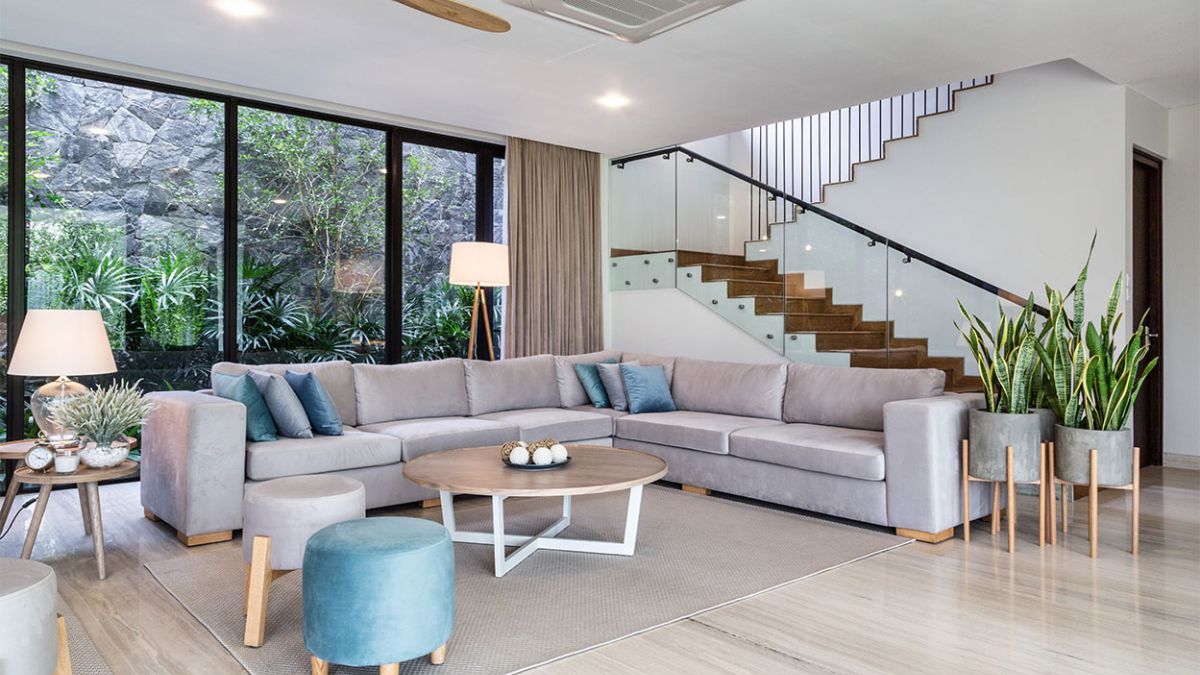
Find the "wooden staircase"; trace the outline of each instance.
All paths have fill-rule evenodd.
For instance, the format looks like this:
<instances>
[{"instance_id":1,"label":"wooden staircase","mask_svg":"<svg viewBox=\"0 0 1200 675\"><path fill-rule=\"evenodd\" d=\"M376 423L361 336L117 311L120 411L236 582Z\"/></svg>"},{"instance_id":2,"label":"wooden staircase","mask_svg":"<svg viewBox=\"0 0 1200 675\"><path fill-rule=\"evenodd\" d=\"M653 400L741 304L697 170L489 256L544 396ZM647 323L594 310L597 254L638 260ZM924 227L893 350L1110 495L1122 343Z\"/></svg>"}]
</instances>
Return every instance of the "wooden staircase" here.
<instances>
[{"instance_id":1,"label":"wooden staircase","mask_svg":"<svg viewBox=\"0 0 1200 675\"><path fill-rule=\"evenodd\" d=\"M777 260L748 261L742 256L678 250L678 269L686 275L699 274L702 282L725 282L728 297L754 298L756 315L782 315L786 334L814 334L817 352L837 352L850 354L850 366L881 368L936 368L946 372L946 392L969 392L982 391L979 377L965 375L963 358L930 356L927 338L895 337L893 321L863 321L862 305L834 304L830 288L804 288L803 273L779 274Z\"/></svg>"}]
</instances>

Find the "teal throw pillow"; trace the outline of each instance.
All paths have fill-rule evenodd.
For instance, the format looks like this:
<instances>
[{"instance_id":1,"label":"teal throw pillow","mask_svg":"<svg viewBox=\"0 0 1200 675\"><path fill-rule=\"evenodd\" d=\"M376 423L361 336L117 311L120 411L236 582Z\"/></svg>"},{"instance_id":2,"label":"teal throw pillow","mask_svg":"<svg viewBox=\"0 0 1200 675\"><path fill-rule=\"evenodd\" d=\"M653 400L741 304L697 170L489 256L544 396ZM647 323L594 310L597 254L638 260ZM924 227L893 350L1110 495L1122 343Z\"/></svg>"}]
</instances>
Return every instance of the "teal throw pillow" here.
<instances>
[{"instance_id":1,"label":"teal throw pillow","mask_svg":"<svg viewBox=\"0 0 1200 675\"><path fill-rule=\"evenodd\" d=\"M219 397L240 402L246 407L246 438L250 441L277 441L277 429L266 402L248 372L236 376L220 373L213 373L213 392Z\"/></svg>"},{"instance_id":2,"label":"teal throw pillow","mask_svg":"<svg viewBox=\"0 0 1200 675\"><path fill-rule=\"evenodd\" d=\"M660 365L640 365L621 363L620 372L625 390L629 412L633 414L657 412L671 412L676 410L667 380L664 367Z\"/></svg>"},{"instance_id":3,"label":"teal throw pillow","mask_svg":"<svg viewBox=\"0 0 1200 675\"><path fill-rule=\"evenodd\" d=\"M343 423L336 406L325 388L313 372L301 373L288 370L283 377L299 399L315 433L323 435L338 436L343 435Z\"/></svg>"},{"instance_id":4,"label":"teal throw pillow","mask_svg":"<svg viewBox=\"0 0 1200 675\"><path fill-rule=\"evenodd\" d=\"M609 364L616 363L615 359L595 363L580 363L574 365L575 371L583 387L594 407L599 408L608 408L612 406L600 377L597 367L598 363L605 363Z\"/></svg>"}]
</instances>

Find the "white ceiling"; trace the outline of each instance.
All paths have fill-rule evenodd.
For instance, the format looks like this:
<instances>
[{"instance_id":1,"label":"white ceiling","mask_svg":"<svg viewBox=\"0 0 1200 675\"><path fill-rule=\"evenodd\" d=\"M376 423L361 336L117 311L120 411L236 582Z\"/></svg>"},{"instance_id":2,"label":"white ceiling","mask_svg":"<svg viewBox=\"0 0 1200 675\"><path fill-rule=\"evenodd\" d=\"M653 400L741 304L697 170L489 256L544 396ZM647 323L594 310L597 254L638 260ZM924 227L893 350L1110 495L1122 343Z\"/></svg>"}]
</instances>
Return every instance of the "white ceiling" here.
<instances>
[{"instance_id":1,"label":"white ceiling","mask_svg":"<svg viewBox=\"0 0 1200 675\"><path fill-rule=\"evenodd\" d=\"M1195 0L969 0L747 0L640 44L626 44L521 10L497 0L475 0L475 4L512 22L508 34L486 34L426 16L389 0L256 0L268 10L262 18L238 21L214 10L209 0L0 0L0 39L14 49L24 44L399 116L617 154L697 139L986 73L999 72L1071 57L1116 82L1127 84L1169 108L1200 101L1200 3ZM594 100L607 91L620 91L634 102L621 110L602 109Z\"/></svg>"}]
</instances>

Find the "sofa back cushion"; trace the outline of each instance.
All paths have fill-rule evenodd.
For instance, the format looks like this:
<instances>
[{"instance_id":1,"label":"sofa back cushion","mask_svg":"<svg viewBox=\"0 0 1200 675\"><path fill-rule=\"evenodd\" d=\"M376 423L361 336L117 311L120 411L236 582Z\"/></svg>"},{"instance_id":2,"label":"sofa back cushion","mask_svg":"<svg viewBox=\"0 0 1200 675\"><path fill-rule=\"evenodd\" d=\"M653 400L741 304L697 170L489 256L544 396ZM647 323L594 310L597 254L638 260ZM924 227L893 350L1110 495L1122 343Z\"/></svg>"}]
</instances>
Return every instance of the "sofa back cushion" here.
<instances>
[{"instance_id":1,"label":"sofa back cushion","mask_svg":"<svg viewBox=\"0 0 1200 675\"><path fill-rule=\"evenodd\" d=\"M467 393L470 415L477 415L507 410L548 407L562 407L556 371L555 357L551 355L534 356L490 362L473 360L465 362Z\"/></svg>"},{"instance_id":2,"label":"sofa back cushion","mask_svg":"<svg viewBox=\"0 0 1200 675\"><path fill-rule=\"evenodd\" d=\"M561 405L565 407L574 407L592 403L574 367L577 364L587 363L614 362L619 360L621 352L613 350L606 350L591 353L569 356L555 356L556 375Z\"/></svg>"},{"instance_id":3,"label":"sofa back cushion","mask_svg":"<svg viewBox=\"0 0 1200 675\"><path fill-rule=\"evenodd\" d=\"M240 375L247 372L251 368L282 376L288 371L300 373L312 372L322 384L333 401L344 424L351 426L357 426L355 383L355 377L350 363L346 361L327 361L329 362L286 364L242 364L227 362L220 362L213 365L212 374Z\"/></svg>"},{"instance_id":4,"label":"sofa back cushion","mask_svg":"<svg viewBox=\"0 0 1200 675\"><path fill-rule=\"evenodd\" d=\"M709 361L687 358L677 358L674 364L674 375L671 387L675 403L679 409L778 420L782 419L783 399L787 376L787 364L747 364Z\"/></svg>"},{"instance_id":5,"label":"sofa back cushion","mask_svg":"<svg viewBox=\"0 0 1200 675\"><path fill-rule=\"evenodd\" d=\"M807 423L879 431L883 430L883 405L892 401L940 396L944 392L945 372L937 369L882 369L847 367L832 367L797 363L789 366L784 405L783 421L791 423Z\"/></svg>"},{"instance_id":6,"label":"sofa back cushion","mask_svg":"<svg viewBox=\"0 0 1200 675\"><path fill-rule=\"evenodd\" d=\"M677 359L674 357L668 357L644 354L623 353L620 360L622 363L631 362L636 362L641 365L647 366L656 365L663 365L668 384L671 384L673 380L673 370Z\"/></svg>"},{"instance_id":7,"label":"sofa back cushion","mask_svg":"<svg viewBox=\"0 0 1200 675\"><path fill-rule=\"evenodd\" d=\"M452 358L443 360L390 365L354 364L353 369L357 394L358 424L363 425L391 421L432 417L463 416L468 414L468 408L463 359Z\"/></svg>"}]
</instances>

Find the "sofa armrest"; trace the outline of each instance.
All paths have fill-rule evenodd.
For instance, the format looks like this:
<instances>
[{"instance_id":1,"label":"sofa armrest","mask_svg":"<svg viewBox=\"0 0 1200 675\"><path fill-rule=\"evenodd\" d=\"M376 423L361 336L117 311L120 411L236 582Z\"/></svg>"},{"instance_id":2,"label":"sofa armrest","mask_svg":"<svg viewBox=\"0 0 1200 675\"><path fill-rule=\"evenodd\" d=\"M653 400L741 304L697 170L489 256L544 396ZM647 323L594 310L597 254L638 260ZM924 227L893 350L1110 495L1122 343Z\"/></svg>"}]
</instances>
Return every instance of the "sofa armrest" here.
<instances>
[{"instance_id":1,"label":"sofa armrest","mask_svg":"<svg viewBox=\"0 0 1200 675\"><path fill-rule=\"evenodd\" d=\"M972 397L950 394L937 397L890 402L884 405L884 442L886 497L889 526L935 533L962 523L961 446L968 433L968 410L977 406ZM971 487L972 519L988 513L991 508L988 485L974 482Z\"/></svg>"},{"instance_id":2,"label":"sofa armrest","mask_svg":"<svg viewBox=\"0 0 1200 675\"><path fill-rule=\"evenodd\" d=\"M147 396L155 403L142 428L141 501L144 507L186 536L241 529L243 487L245 480L246 443L246 410L244 404L195 392L154 392Z\"/></svg>"}]
</instances>

